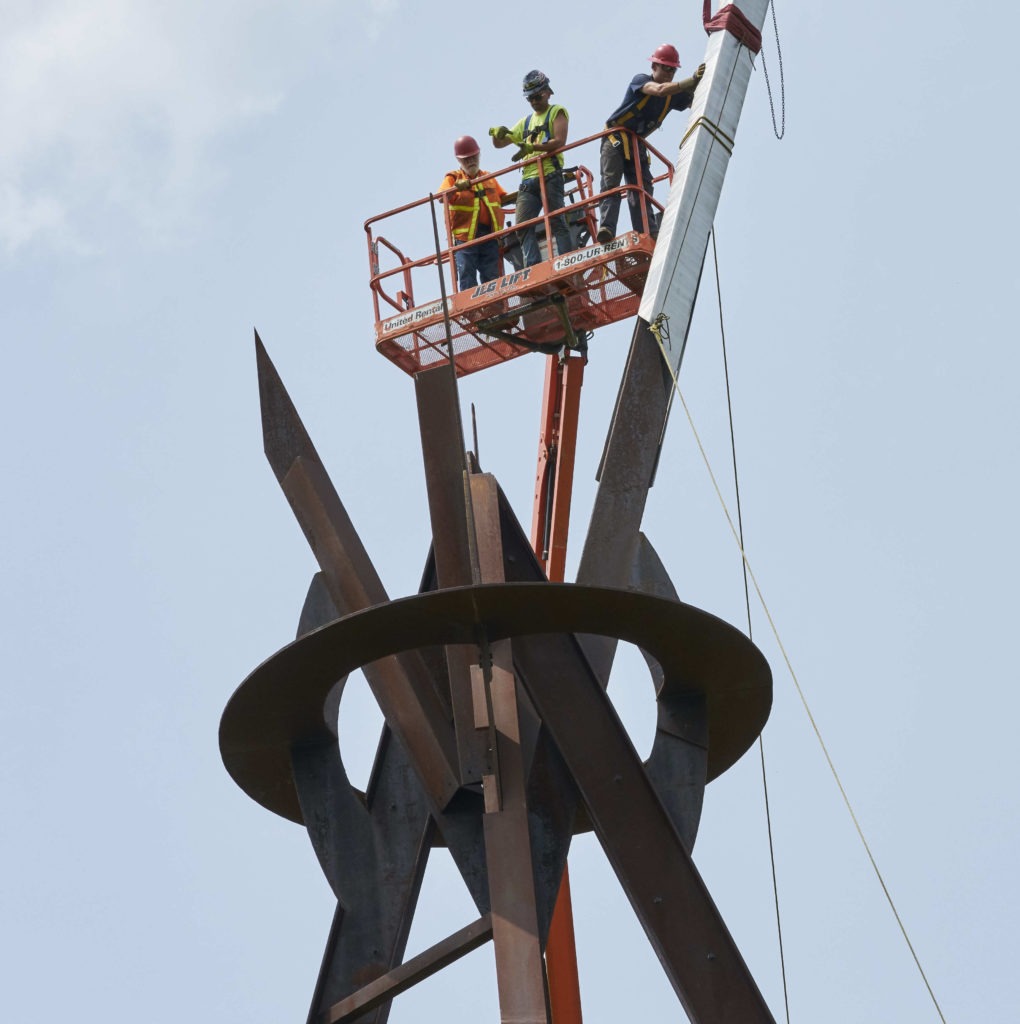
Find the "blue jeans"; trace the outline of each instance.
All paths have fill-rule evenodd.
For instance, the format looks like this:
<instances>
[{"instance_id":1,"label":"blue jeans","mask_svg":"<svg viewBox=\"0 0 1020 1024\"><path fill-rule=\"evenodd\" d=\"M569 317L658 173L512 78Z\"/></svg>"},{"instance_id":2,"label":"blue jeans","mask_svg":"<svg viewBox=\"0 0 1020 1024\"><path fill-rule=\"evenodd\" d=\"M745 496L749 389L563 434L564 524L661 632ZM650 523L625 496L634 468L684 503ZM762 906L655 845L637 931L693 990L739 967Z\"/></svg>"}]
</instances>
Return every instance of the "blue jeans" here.
<instances>
[{"instance_id":1,"label":"blue jeans","mask_svg":"<svg viewBox=\"0 0 1020 1024\"><path fill-rule=\"evenodd\" d=\"M477 283L483 283L494 279L500 275L500 262L498 242L494 239L486 242L477 242L477 239L492 232L486 227L479 226L476 233L476 243L466 248L460 248L465 242L458 242L454 252L458 281L458 288L463 291L475 288Z\"/></svg>"},{"instance_id":2,"label":"blue jeans","mask_svg":"<svg viewBox=\"0 0 1020 1024\"><path fill-rule=\"evenodd\" d=\"M543 210L539 176L522 180L518 193L516 208L516 218L519 223L534 218ZM522 229L519 233L524 265L529 266L539 263L542 259L536 237L536 225ZM545 180L546 195L550 210L561 209L564 204L564 187L562 171L557 171L546 175ZM551 219L552 228L556 243L557 254L561 255L572 250L569 230L563 217L559 216Z\"/></svg>"}]
</instances>

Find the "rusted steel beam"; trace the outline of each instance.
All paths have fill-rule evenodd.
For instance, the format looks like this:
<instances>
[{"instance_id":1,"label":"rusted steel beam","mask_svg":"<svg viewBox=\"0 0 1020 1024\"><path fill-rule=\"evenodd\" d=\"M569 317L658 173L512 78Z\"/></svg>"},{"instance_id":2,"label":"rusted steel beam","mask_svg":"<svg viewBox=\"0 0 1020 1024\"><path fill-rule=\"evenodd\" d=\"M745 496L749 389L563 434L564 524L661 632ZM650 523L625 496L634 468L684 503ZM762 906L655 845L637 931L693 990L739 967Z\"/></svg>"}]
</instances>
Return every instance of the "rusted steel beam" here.
<instances>
[{"instance_id":1,"label":"rusted steel beam","mask_svg":"<svg viewBox=\"0 0 1020 1024\"><path fill-rule=\"evenodd\" d=\"M255 331L255 344L264 452L277 479L280 483L297 457L318 461L318 455L308 434L257 331Z\"/></svg>"},{"instance_id":2,"label":"rusted steel beam","mask_svg":"<svg viewBox=\"0 0 1020 1024\"><path fill-rule=\"evenodd\" d=\"M414 378L435 559L437 580L439 588L468 585L478 582L477 571L473 569L473 526L456 381L451 366L444 364L418 374Z\"/></svg>"},{"instance_id":3,"label":"rusted steel beam","mask_svg":"<svg viewBox=\"0 0 1020 1024\"><path fill-rule=\"evenodd\" d=\"M562 887L570 841L575 828L580 798L556 748L545 731L524 690L517 691L523 760L528 769L527 796L531 823L532 859L537 897L539 926L546 950L547 979L550 971L548 935L558 894ZM503 579L510 575L516 581L539 581L545 578L536 556L513 511L494 478L480 475L472 477L473 490L490 486L495 493L499 510L498 523L488 522L488 529L499 531L503 559ZM530 635L515 638L513 646L515 673L541 678L544 672L546 645L557 642L557 636ZM484 548L482 533L487 523L480 519L476 524L480 554ZM587 666L578 663L575 670L587 673ZM476 506L484 500L480 495L475 498Z\"/></svg>"},{"instance_id":4,"label":"rusted steel beam","mask_svg":"<svg viewBox=\"0 0 1020 1024\"><path fill-rule=\"evenodd\" d=\"M492 938L492 921L487 914L398 967L365 986L357 992L331 1006L319 1019L322 1024L343 1024L389 1000L483 945Z\"/></svg>"},{"instance_id":5,"label":"rusted steel beam","mask_svg":"<svg viewBox=\"0 0 1020 1024\"><path fill-rule=\"evenodd\" d=\"M451 365L445 363L415 376L415 387L432 533L437 585L441 588L468 585L479 582L473 518L456 379ZM485 745L474 730L470 666L476 655L474 648L456 645L446 648L446 655L461 785L480 784L485 768Z\"/></svg>"},{"instance_id":6,"label":"rusted steel beam","mask_svg":"<svg viewBox=\"0 0 1020 1024\"><path fill-rule=\"evenodd\" d=\"M646 768L687 848L692 850L699 824L708 769L706 708L665 689L662 668L645 652L650 671L652 688L657 696L658 727ZM541 853L536 851L537 883L542 894L559 886L559 871L565 862L567 845L558 846L552 837L563 836L563 822L572 820L580 804L576 789L546 731L538 735L537 766L531 773L529 803L533 814L545 821L541 833L547 837ZM513 570L513 580L524 582L542 579L542 572L516 519L501 493L501 524L507 571ZM678 601L675 589L652 546L638 534L638 553L628 585L644 592ZM563 645L568 638L547 634L516 637L514 644L516 673L541 680L552 657L548 649ZM573 658L574 671L589 679L595 678L586 660ZM549 943L545 952L549 969Z\"/></svg>"},{"instance_id":7,"label":"rusted steel beam","mask_svg":"<svg viewBox=\"0 0 1020 1024\"><path fill-rule=\"evenodd\" d=\"M491 653L491 665L482 666L496 745L493 774L485 778L485 814L483 822L487 860L500 1017L504 1024L548 1024L544 963L539 926L526 788L521 757L517 702L510 641L506 640L482 647Z\"/></svg>"},{"instance_id":8,"label":"rusted steel beam","mask_svg":"<svg viewBox=\"0 0 1020 1024\"><path fill-rule=\"evenodd\" d=\"M385 589L257 333L256 348L266 455L321 568L324 582L336 606L351 611L388 601ZM453 734L446 709L419 657L413 655L393 659L365 674L389 726L394 728L412 755L426 791L440 807L447 805L459 787ZM307 741L322 733L322 724L309 722ZM290 815L300 822L300 809L292 804Z\"/></svg>"},{"instance_id":9,"label":"rusted steel beam","mask_svg":"<svg viewBox=\"0 0 1020 1024\"><path fill-rule=\"evenodd\" d=\"M509 506L494 477L490 474L475 472L468 478L474 522L475 547L477 552L478 582L491 583L506 583L506 567L507 553L504 540L503 521Z\"/></svg>"},{"instance_id":10,"label":"rusted steel beam","mask_svg":"<svg viewBox=\"0 0 1020 1024\"><path fill-rule=\"evenodd\" d=\"M396 655L366 667L365 676L389 727L401 738L419 772L423 786L440 807L447 806L459 787L452 730L446 711L419 657L412 652ZM281 484L302 525L335 602L355 607L379 603L369 600L373 587L366 587L375 575L344 508L320 464L297 458ZM309 738L319 732L317 727Z\"/></svg>"},{"instance_id":11,"label":"rusted steel beam","mask_svg":"<svg viewBox=\"0 0 1020 1024\"><path fill-rule=\"evenodd\" d=\"M637 552L638 535L649 491L653 481L672 393L672 380L654 337L640 318L636 323L627 362L617 398L598 474L599 484L577 573L577 583L587 585L621 587L630 579ZM603 686L607 686L617 642L609 637L585 639L585 651Z\"/></svg>"},{"instance_id":12,"label":"rusted steel beam","mask_svg":"<svg viewBox=\"0 0 1020 1024\"><path fill-rule=\"evenodd\" d=\"M400 739L384 728L368 792L363 798L349 783L336 745L335 718L342 682L336 685L315 726L296 739L290 753L294 799L285 813L295 820L308 822L308 833L327 878L339 901L312 1002L310 1019L372 975L382 973L401 961L434 831L430 811L481 912L489 910L483 839L477 814L443 812L458 784L452 766L452 734L444 684L437 686L430 668L418 654L410 653L365 667L365 676L393 718L393 693L412 717L396 724L417 737L419 761L412 760ZM302 613L301 634L342 615L387 600L387 595L343 507L330 484L313 445L257 334L256 343L265 453L325 571L314 581ZM383 1003L365 1024L384 1024L390 1006ZM419 694L428 716L414 707ZM434 784L423 790L420 779L431 779ZM423 729L421 718L434 720ZM443 737L451 751L443 751Z\"/></svg>"},{"instance_id":13,"label":"rusted steel beam","mask_svg":"<svg viewBox=\"0 0 1020 1024\"><path fill-rule=\"evenodd\" d=\"M483 632L479 639L481 689L475 688L476 701L484 702L476 711L476 720L484 720L492 750L489 773L484 778L485 815L483 819L500 1011L503 1024L549 1024L548 1007L529 814L526 764L521 747L522 722L510 640L489 643ZM482 583L504 582L504 553L501 530L498 489L492 476L476 475L470 478L476 533L477 566Z\"/></svg>"},{"instance_id":14,"label":"rusted steel beam","mask_svg":"<svg viewBox=\"0 0 1020 1024\"><path fill-rule=\"evenodd\" d=\"M773 1017L655 789L602 687L576 685L576 677L554 662L548 665L546 680L555 680L555 685L529 685L530 696L574 778L600 842L692 1024L773 1024Z\"/></svg>"}]
</instances>

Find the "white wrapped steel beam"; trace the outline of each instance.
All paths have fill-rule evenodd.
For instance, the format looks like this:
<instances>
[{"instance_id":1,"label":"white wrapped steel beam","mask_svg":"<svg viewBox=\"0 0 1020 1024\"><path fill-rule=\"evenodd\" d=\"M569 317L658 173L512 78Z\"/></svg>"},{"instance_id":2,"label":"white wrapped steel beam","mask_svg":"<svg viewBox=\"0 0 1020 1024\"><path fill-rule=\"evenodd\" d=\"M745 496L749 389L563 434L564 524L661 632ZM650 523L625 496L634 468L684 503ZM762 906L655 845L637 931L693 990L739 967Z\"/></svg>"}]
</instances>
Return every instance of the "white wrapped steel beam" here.
<instances>
[{"instance_id":1,"label":"white wrapped steel beam","mask_svg":"<svg viewBox=\"0 0 1020 1024\"><path fill-rule=\"evenodd\" d=\"M667 319L670 342L667 351L674 374L678 371L690 324L708 242L753 65L751 51L727 30L712 33L705 58L706 72L694 96L690 114L690 128L680 148L669 196L663 217L638 316L651 325L663 316ZM748 22L761 32L769 0L742 0L737 6Z\"/></svg>"}]
</instances>

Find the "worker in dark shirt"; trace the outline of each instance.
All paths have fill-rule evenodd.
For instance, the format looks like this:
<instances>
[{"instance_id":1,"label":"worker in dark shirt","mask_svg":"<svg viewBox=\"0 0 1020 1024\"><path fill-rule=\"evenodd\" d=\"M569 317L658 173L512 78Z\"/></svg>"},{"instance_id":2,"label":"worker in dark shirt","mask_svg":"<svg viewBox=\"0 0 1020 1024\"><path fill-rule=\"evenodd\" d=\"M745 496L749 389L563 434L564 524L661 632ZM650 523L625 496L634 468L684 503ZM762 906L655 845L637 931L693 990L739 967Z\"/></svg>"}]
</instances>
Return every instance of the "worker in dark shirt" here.
<instances>
[{"instance_id":1,"label":"worker in dark shirt","mask_svg":"<svg viewBox=\"0 0 1020 1024\"><path fill-rule=\"evenodd\" d=\"M629 84L622 103L606 122L606 128L620 127L627 130L613 132L603 138L600 160L601 179L600 192L616 188L624 178L628 185L639 185L644 194L636 189L627 192L631 221L635 230L644 231L642 205L647 212L648 230L653 237L657 237L658 221L654 208L645 196L650 197L653 191L652 176L647 152L641 140L658 128L669 111L689 109L706 67L702 64L689 79L673 81L680 64L678 50L670 44L662 44L651 55L651 74L637 74ZM601 245L616 237L621 197L619 193L601 200L597 240Z\"/></svg>"}]
</instances>

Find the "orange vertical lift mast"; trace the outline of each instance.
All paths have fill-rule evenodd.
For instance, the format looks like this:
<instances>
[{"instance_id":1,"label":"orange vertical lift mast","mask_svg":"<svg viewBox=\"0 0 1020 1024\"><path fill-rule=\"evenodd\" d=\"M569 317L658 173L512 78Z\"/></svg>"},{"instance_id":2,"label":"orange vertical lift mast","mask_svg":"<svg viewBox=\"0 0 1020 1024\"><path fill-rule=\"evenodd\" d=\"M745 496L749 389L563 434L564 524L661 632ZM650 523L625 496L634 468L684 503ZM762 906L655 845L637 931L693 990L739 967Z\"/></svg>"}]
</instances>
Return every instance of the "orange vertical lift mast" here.
<instances>
[{"instance_id":1,"label":"orange vertical lift mast","mask_svg":"<svg viewBox=\"0 0 1020 1024\"><path fill-rule=\"evenodd\" d=\"M552 356L547 357L538 453L531 544L550 582L565 581L565 565L581 391L585 358L565 353L563 358ZM581 1024L582 1016L568 867L565 866L559 894L552 918L546 946L546 967L553 1024Z\"/></svg>"}]
</instances>

